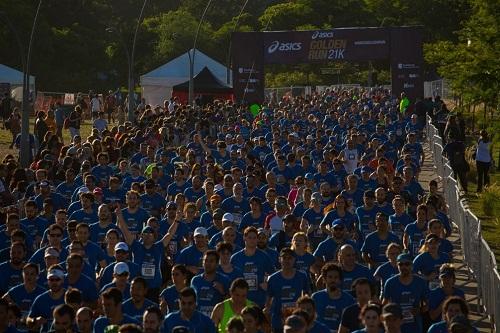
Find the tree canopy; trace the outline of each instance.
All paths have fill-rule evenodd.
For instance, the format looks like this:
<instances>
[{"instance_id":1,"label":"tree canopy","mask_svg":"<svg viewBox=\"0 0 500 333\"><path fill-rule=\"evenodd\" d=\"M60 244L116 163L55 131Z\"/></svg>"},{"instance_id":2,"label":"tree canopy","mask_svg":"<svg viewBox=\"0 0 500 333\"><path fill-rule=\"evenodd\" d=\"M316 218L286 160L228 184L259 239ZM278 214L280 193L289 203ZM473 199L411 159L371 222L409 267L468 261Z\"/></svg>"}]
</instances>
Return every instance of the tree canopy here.
<instances>
[{"instance_id":1,"label":"tree canopy","mask_svg":"<svg viewBox=\"0 0 500 333\"><path fill-rule=\"evenodd\" d=\"M450 80L454 88L468 93L469 98L498 104L499 64L499 2L492 0L275 0L249 0L239 20L238 16L246 0L212 0L201 29L197 47L222 63L226 63L231 32L236 31L291 30L361 26L422 25L424 30L426 70L433 71ZM73 91L125 86L128 73L128 58L139 13L143 4L143 0L77 0L59 1L43 0L32 53L31 73L37 76L38 89L54 91ZM135 78L192 48L201 16L209 0L148 0L143 21L139 29L134 66ZM0 54L0 63L21 69L20 54L14 34L5 22L5 16L11 21L24 46L26 52L33 19L38 1L26 0L5 0L0 3L0 45L7 45ZM319 66L301 66L290 68L274 66L266 77L272 84L286 84L304 81L313 84L335 79L319 75ZM350 71L356 77L356 73L367 70L368 64ZM387 63L373 65L380 70L387 69Z\"/></svg>"}]
</instances>

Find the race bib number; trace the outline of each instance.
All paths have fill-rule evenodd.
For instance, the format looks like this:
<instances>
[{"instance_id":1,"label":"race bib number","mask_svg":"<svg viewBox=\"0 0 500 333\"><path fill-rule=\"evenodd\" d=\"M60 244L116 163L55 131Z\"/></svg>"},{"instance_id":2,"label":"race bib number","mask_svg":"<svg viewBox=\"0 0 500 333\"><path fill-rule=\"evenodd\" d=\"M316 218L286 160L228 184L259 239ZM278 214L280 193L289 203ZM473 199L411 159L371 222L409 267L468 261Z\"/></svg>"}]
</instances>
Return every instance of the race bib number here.
<instances>
[{"instance_id":1,"label":"race bib number","mask_svg":"<svg viewBox=\"0 0 500 333\"><path fill-rule=\"evenodd\" d=\"M249 286L249 290L252 291L256 291L258 288L258 279L257 274L253 273L244 273L244 279L245 279Z\"/></svg>"},{"instance_id":2,"label":"race bib number","mask_svg":"<svg viewBox=\"0 0 500 333\"><path fill-rule=\"evenodd\" d=\"M234 221L235 224L239 226L241 222L242 218L242 215L238 213L233 213Z\"/></svg>"},{"instance_id":3,"label":"race bib number","mask_svg":"<svg viewBox=\"0 0 500 333\"><path fill-rule=\"evenodd\" d=\"M143 263L141 267L141 274L146 278L153 278L155 275L155 265L151 263Z\"/></svg>"},{"instance_id":4,"label":"race bib number","mask_svg":"<svg viewBox=\"0 0 500 333\"><path fill-rule=\"evenodd\" d=\"M406 306L402 306L403 318L403 323L413 323L414 321L414 316L412 312L412 308L414 308L410 305L404 305Z\"/></svg>"},{"instance_id":5,"label":"race bib number","mask_svg":"<svg viewBox=\"0 0 500 333\"><path fill-rule=\"evenodd\" d=\"M414 255L418 254L418 253L420 249L420 244L417 242L415 242L411 245L413 245L413 253Z\"/></svg>"},{"instance_id":6,"label":"race bib number","mask_svg":"<svg viewBox=\"0 0 500 333\"><path fill-rule=\"evenodd\" d=\"M170 241L168 245L168 249L171 255L175 255L177 252L177 242L173 241Z\"/></svg>"}]
</instances>

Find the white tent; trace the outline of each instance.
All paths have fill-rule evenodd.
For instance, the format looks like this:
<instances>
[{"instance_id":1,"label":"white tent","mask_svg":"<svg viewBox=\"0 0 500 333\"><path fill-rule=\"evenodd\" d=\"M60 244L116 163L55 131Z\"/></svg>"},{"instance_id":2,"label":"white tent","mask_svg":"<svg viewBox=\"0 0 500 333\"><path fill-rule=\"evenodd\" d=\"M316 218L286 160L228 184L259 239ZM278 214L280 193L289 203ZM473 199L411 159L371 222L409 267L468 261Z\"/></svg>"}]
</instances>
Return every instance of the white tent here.
<instances>
[{"instance_id":1,"label":"white tent","mask_svg":"<svg viewBox=\"0 0 500 333\"><path fill-rule=\"evenodd\" d=\"M190 62L190 54L192 55L193 49L192 49L167 63L140 77L140 84L142 88L142 95L148 104L156 105L157 104L162 105L163 101L171 97L173 86L189 80ZM215 77L223 82L227 82L227 67L214 60L196 48L195 56L193 76L196 76L204 67L208 67ZM230 84L232 82L230 75Z\"/></svg>"},{"instance_id":2,"label":"white tent","mask_svg":"<svg viewBox=\"0 0 500 333\"><path fill-rule=\"evenodd\" d=\"M11 87L11 96L16 100L21 101L22 97L23 72L17 70L2 64L0 64L0 83L9 83ZM30 75L30 91L34 91L35 87L35 77Z\"/></svg>"}]
</instances>

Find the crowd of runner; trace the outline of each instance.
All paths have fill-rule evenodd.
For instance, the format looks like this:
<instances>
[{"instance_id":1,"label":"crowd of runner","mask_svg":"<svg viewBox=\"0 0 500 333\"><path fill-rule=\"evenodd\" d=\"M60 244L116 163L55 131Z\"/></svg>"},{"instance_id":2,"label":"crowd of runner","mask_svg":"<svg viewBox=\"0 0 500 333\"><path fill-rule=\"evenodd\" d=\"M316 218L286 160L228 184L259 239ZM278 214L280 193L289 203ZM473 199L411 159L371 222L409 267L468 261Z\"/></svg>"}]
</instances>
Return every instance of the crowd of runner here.
<instances>
[{"instance_id":1,"label":"crowd of runner","mask_svg":"<svg viewBox=\"0 0 500 333\"><path fill-rule=\"evenodd\" d=\"M19 168L17 156L7 155L0 166L2 213L0 240L0 332L188 332L193 333L232 332L339 332L396 333L477 332L468 321L468 306L463 291L456 287L452 245L448 239L452 230L443 196L438 193L436 180L422 187L418 180L425 157L422 145L427 114L434 117L447 107L438 99L412 102L403 94L395 98L383 89L334 89L310 96L271 100L255 118L247 108L220 101L204 106L182 106L172 99L160 106L138 105L135 122L126 122L123 115L113 123L112 114L119 105L110 96L77 105L67 117L58 105L47 112L38 112L31 144L32 165L27 169ZM81 137L79 128L89 107L93 129L88 137ZM63 131L70 131L71 141L63 145Z\"/></svg>"}]
</instances>

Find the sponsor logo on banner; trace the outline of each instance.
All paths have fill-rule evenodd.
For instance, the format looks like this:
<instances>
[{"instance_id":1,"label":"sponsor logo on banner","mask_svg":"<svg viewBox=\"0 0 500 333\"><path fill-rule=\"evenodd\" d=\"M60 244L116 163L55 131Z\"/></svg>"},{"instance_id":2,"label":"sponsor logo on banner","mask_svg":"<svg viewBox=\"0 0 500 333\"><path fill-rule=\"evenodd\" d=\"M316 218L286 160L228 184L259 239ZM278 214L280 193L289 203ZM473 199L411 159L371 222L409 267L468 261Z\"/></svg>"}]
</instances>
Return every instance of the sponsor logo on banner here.
<instances>
[{"instance_id":1,"label":"sponsor logo on banner","mask_svg":"<svg viewBox=\"0 0 500 333\"><path fill-rule=\"evenodd\" d=\"M289 52L298 51L302 50L302 43L300 42L287 42L273 41L269 47L268 46L267 51L270 55L271 54L277 51L280 52Z\"/></svg>"},{"instance_id":2,"label":"sponsor logo on banner","mask_svg":"<svg viewBox=\"0 0 500 333\"><path fill-rule=\"evenodd\" d=\"M311 37L313 40L316 39L332 38L334 37L334 33L331 31L314 31Z\"/></svg>"}]
</instances>

